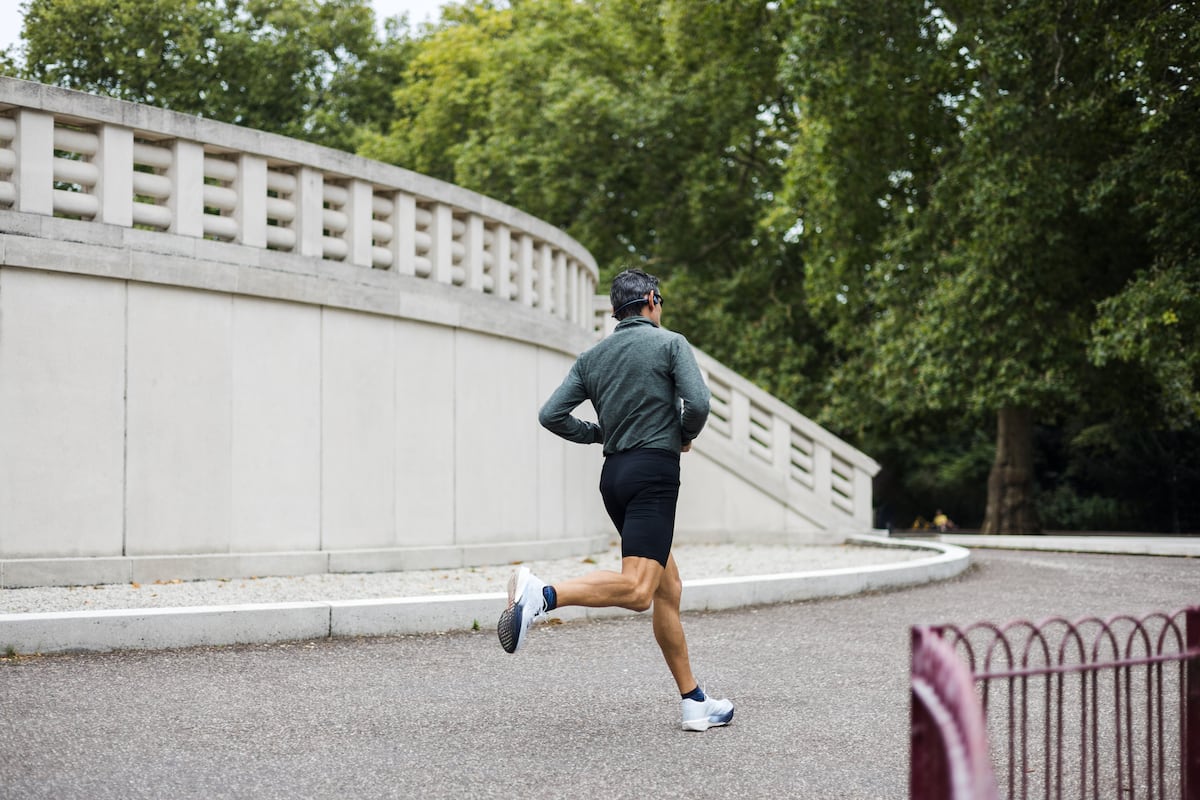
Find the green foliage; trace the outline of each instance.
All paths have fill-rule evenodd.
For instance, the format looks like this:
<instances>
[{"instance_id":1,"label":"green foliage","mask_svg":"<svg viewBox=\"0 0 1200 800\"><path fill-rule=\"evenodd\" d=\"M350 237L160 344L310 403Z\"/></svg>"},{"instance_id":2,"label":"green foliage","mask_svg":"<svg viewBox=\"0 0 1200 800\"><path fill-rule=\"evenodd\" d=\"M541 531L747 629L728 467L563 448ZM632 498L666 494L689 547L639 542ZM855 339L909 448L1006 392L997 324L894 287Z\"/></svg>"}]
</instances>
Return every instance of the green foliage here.
<instances>
[{"instance_id":1,"label":"green foliage","mask_svg":"<svg viewBox=\"0 0 1200 800\"><path fill-rule=\"evenodd\" d=\"M1119 67L1106 74L1108 86L1126 100L1132 135L1128 150L1105 165L1100 177L1089 189L1088 200L1099 204L1123 189L1130 194L1129 215L1145 230L1151 256L1120 291L1099 304L1089 355L1100 366L1116 360L1138 365L1161 390L1159 405L1170 428L1179 429L1195 425L1200 416L1200 282L1200 111L1196 88L1200 82L1200 10L1188 3L1164 5L1136 2L1125 11L1129 23L1104 43Z\"/></svg>"},{"instance_id":2,"label":"green foliage","mask_svg":"<svg viewBox=\"0 0 1200 800\"><path fill-rule=\"evenodd\" d=\"M1128 530L1128 526L1122 525L1122 516L1119 503L1115 498L1091 495L1082 497L1068 484L1060 484L1038 497L1039 514L1047 530L1084 531L1101 531Z\"/></svg>"},{"instance_id":3,"label":"green foliage","mask_svg":"<svg viewBox=\"0 0 1200 800\"><path fill-rule=\"evenodd\" d=\"M664 276L669 324L711 354L875 456L886 466L875 491L898 525L942 507L964 527L980 523L997 411L1032 408L1037 422L1037 511L1050 527L1187 524L1188 507L1179 481L1197 481L1183 446L1200 432L1200 185L1200 11L1195 4L1124 0L961 0L941 4L920 0L724 0L468 0L447 5L439 22L412 34L401 20L379 38L366 0L30 0L23 66L14 51L0 56L0 71L324 142L445 179L500 199L568 231L596 255L604 279L630 265ZM1102 426L1125 431L1096 444Z\"/></svg>"},{"instance_id":4,"label":"green foliage","mask_svg":"<svg viewBox=\"0 0 1200 800\"><path fill-rule=\"evenodd\" d=\"M282 134L343 146L353 142L353 125L379 123L379 115L389 113L387 84L405 59L403 46L393 39L378 43L369 0L30 0L24 19L24 78L199 115Z\"/></svg>"},{"instance_id":5,"label":"green foliage","mask_svg":"<svg viewBox=\"0 0 1200 800\"><path fill-rule=\"evenodd\" d=\"M757 1L714 4L620 0L581 3L564 0L526 0L496 11L487 3L465 4L458 22L441 26L426 39L395 97L400 114L388 135L370 139L359 152L451 180L503 199L564 228L589 246L606 271L639 262L668 275L682 267L726 274L741 266L779 168L762 137L769 127L757 115L779 104L774 77L776 54L773 13Z\"/></svg>"},{"instance_id":6,"label":"green foliage","mask_svg":"<svg viewBox=\"0 0 1200 800\"><path fill-rule=\"evenodd\" d=\"M1120 406L1125 385L1098 380L1098 369L1117 359L1139 366L1178 425L1196 425L1196 361L1194 342L1196 208L1195 186L1197 13L1189 4L1102 2L1082 4L972 0L939 6L922 2L881 4L858 0L815 0L799 4L784 73L799 98L803 137L790 163L789 198L803 213L809 304L827 327L837 353L822 421L856 420L877 434L941 413L983 414L1006 408L1031 408L1046 423L1086 406ZM1084 390L1108 397L1080 397Z\"/></svg>"},{"instance_id":7,"label":"green foliage","mask_svg":"<svg viewBox=\"0 0 1200 800\"><path fill-rule=\"evenodd\" d=\"M1200 482L1200 428L1186 431L1156 430L1109 421L1089 421L1080 417L1057 428L1044 428L1039 437L1041 491L1038 498L1039 512L1048 528L1070 530L1177 531L1195 530L1200 517L1200 500L1193 490Z\"/></svg>"}]
</instances>

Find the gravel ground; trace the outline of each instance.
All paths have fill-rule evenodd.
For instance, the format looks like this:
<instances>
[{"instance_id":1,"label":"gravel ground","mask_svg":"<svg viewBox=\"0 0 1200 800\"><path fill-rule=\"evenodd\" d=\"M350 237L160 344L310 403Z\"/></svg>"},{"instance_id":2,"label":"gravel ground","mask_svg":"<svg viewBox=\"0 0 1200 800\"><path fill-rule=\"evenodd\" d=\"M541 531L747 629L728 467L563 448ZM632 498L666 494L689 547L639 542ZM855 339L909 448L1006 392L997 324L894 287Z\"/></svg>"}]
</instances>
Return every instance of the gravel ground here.
<instances>
[{"instance_id":1,"label":"gravel ground","mask_svg":"<svg viewBox=\"0 0 1200 800\"><path fill-rule=\"evenodd\" d=\"M509 565L453 569L381 573L325 574L299 576L98 585L94 586L0 589L0 613L52 612L341 600L504 592L513 567ZM832 546L732 545L679 545L673 551L684 580L719 577L740 577L896 563L927 556L928 551L901 548L848 545ZM575 577L596 569L620 570L620 548L616 547L590 557L526 562L539 576L551 581Z\"/></svg>"}]
</instances>

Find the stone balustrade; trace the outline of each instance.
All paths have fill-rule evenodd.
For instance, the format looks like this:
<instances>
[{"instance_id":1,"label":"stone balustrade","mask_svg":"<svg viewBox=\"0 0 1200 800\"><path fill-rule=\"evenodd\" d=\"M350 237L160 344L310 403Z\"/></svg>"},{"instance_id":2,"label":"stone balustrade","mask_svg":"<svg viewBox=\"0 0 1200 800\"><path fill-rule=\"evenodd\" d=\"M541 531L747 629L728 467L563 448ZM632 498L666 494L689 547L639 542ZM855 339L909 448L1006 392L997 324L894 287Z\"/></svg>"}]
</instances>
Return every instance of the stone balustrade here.
<instances>
[{"instance_id":1,"label":"stone balustrade","mask_svg":"<svg viewBox=\"0 0 1200 800\"><path fill-rule=\"evenodd\" d=\"M281 137L178 114L11 79L0 79L0 209L157 231L289 253L371 269L384 270L468 289L533 308L585 328L590 327L598 272L587 250L558 229L502 203L411 171Z\"/></svg>"},{"instance_id":2,"label":"stone balustrade","mask_svg":"<svg viewBox=\"0 0 1200 800\"><path fill-rule=\"evenodd\" d=\"M705 538L723 539L722 531L744 528L746 519L771 509L759 528L789 534L810 534L820 530L834 536L839 531L863 531L873 527L872 480L881 468L877 462L703 352L694 351L711 393L711 411L705 430L696 441L696 450L709 459L735 465L736 481L753 488L744 503L732 502L733 512L713 514L712 502L692 504L706 509L707 516L689 512L687 504L681 504L681 517L688 531L706 531ZM615 328L608 296L598 295L593 304L595 319L592 330L600 338ZM691 489L685 484L685 501L688 495L737 495L728 476ZM754 499L759 492L772 500L763 504ZM781 519L778 515L780 509L788 510Z\"/></svg>"},{"instance_id":3,"label":"stone balustrade","mask_svg":"<svg viewBox=\"0 0 1200 800\"><path fill-rule=\"evenodd\" d=\"M564 232L515 208L425 175L294 140L138 105L0 77L0 587L462 566L595 553L615 537L596 491L602 449L566 443L538 427L536 413L579 353L607 330L608 300L596 296L598 273L591 255ZM874 462L700 352L714 400L711 425L685 460L677 534L679 541L838 541L869 529Z\"/></svg>"}]
</instances>

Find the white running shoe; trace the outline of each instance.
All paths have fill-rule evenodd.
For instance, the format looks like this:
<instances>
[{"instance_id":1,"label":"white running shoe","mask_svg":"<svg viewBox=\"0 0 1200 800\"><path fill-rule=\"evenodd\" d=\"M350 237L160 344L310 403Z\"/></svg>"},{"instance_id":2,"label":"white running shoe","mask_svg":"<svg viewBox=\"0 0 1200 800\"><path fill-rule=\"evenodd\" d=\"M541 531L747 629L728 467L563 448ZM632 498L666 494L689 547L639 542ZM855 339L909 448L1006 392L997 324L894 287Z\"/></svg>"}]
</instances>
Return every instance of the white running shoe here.
<instances>
[{"instance_id":1,"label":"white running shoe","mask_svg":"<svg viewBox=\"0 0 1200 800\"><path fill-rule=\"evenodd\" d=\"M727 725L733 719L734 705L727 699L715 699L706 697L702 702L688 699L681 700L682 718L682 729L688 731L704 731L711 727Z\"/></svg>"},{"instance_id":2,"label":"white running shoe","mask_svg":"<svg viewBox=\"0 0 1200 800\"><path fill-rule=\"evenodd\" d=\"M522 566L511 576L508 586L509 604L500 616L497 628L497 633L503 649L509 653L515 653L523 644L527 637L527 633L532 623L546 615L545 602L542 591L546 584L535 576L528 567Z\"/></svg>"}]
</instances>

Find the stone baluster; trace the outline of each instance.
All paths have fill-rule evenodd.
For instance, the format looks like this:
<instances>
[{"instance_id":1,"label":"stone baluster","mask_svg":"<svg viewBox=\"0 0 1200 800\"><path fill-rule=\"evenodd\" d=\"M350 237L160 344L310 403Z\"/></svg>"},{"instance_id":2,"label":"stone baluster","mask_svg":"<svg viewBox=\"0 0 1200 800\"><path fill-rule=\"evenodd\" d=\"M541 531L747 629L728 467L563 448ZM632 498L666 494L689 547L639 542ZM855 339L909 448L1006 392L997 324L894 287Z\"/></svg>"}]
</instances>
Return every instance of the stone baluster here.
<instances>
[{"instance_id":1,"label":"stone baluster","mask_svg":"<svg viewBox=\"0 0 1200 800\"><path fill-rule=\"evenodd\" d=\"M791 470L791 454L792 426L787 420L777 414L771 414L772 425L771 438L772 442L773 464L774 469L782 476L789 477Z\"/></svg>"},{"instance_id":2,"label":"stone baluster","mask_svg":"<svg viewBox=\"0 0 1200 800\"><path fill-rule=\"evenodd\" d=\"M21 108L16 115L16 135L11 146L17 158L12 180L17 190L16 210L21 212L48 215L53 215L53 142L54 120L53 115Z\"/></svg>"},{"instance_id":3,"label":"stone baluster","mask_svg":"<svg viewBox=\"0 0 1200 800\"><path fill-rule=\"evenodd\" d=\"M517 267L517 298L520 303L527 306L532 306L534 299L534 250L532 237L522 232L519 237Z\"/></svg>"},{"instance_id":4,"label":"stone baluster","mask_svg":"<svg viewBox=\"0 0 1200 800\"><path fill-rule=\"evenodd\" d=\"M873 487L873 477L861 468L853 467L853 486L852 490L853 510L853 515L856 520L868 526L872 526L874 518L872 505Z\"/></svg>"},{"instance_id":5,"label":"stone baluster","mask_svg":"<svg viewBox=\"0 0 1200 800\"><path fill-rule=\"evenodd\" d=\"M128 128L112 125L102 125L99 132L99 140L97 152L94 157L94 162L99 171L100 176L95 191L100 205L99 222L131 228L133 221L133 131Z\"/></svg>"},{"instance_id":6,"label":"stone baluster","mask_svg":"<svg viewBox=\"0 0 1200 800\"><path fill-rule=\"evenodd\" d=\"M493 291L497 297L507 300L512 297L510 272L511 268L511 249L512 245L510 228L503 224L498 224L495 229L493 240Z\"/></svg>"},{"instance_id":7,"label":"stone baluster","mask_svg":"<svg viewBox=\"0 0 1200 800\"><path fill-rule=\"evenodd\" d=\"M204 208L203 197L204 175L204 152L201 144L185 140L176 140L172 145L172 162L166 173L172 185L172 191L167 203L172 215L170 232L187 236L202 237L204 233Z\"/></svg>"},{"instance_id":8,"label":"stone baluster","mask_svg":"<svg viewBox=\"0 0 1200 800\"><path fill-rule=\"evenodd\" d=\"M567 319L568 315L567 298L567 285L566 274L567 266L565 253L559 251L554 254L552 271L553 275L553 304L549 311L561 319Z\"/></svg>"},{"instance_id":9,"label":"stone baluster","mask_svg":"<svg viewBox=\"0 0 1200 800\"><path fill-rule=\"evenodd\" d=\"M373 262L372 250L373 244L373 216L374 194L372 185L363 180L352 180L347 188L347 201L343 210L348 219L348 228L345 234L349 249L347 261L357 266L371 267Z\"/></svg>"},{"instance_id":10,"label":"stone baluster","mask_svg":"<svg viewBox=\"0 0 1200 800\"><path fill-rule=\"evenodd\" d=\"M568 309L568 318L570 322L578 324L584 317L580 315L582 311L581 298L581 271L578 263L573 260L567 261L568 281L567 293L569 298Z\"/></svg>"},{"instance_id":11,"label":"stone baluster","mask_svg":"<svg viewBox=\"0 0 1200 800\"><path fill-rule=\"evenodd\" d=\"M237 158L237 176L234 187L237 194L237 201L233 214L238 226L238 241L244 245L263 248L267 246L267 161L259 156L242 153Z\"/></svg>"},{"instance_id":12,"label":"stone baluster","mask_svg":"<svg viewBox=\"0 0 1200 800\"><path fill-rule=\"evenodd\" d=\"M416 240L416 198L405 192L395 192L393 196L393 210L391 218L392 232L391 246L393 259L393 268L397 273L410 276L415 275Z\"/></svg>"},{"instance_id":13,"label":"stone baluster","mask_svg":"<svg viewBox=\"0 0 1200 800\"><path fill-rule=\"evenodd\" d=\"M322 172L309 167L299 167L296 176L296 187L293 196L296 216L293 223L297 239L295 251L304 256L324 257L323 233L324 229L324 182Z\"/></svg>"},{"instance_id":14,"label":"stone baluster","mask_svg":"<svg viewBox=\"0 0 1200 800\"><path fill-rule=\"evenodd\" d=\"M466 287L473 291L483 292L484 266L484 221L482 217L476 214L468 214L466 221L466 228L464 236L465 253L464 264L466 273L465 282Z\"/></svg>"},{"instance_id":15,"label":"stone baluster","mask_svg":"<svg viewBox=\"0 0 1200 800\"><path fill-rule=\"evenodd\" d=\"M738 453L745 454L749 453L750 431L750 399L742 392L731 386L729 403L730 437L733 445Z\"/></svg>"},{"instance_id":16,"label":"stone baluster","mask_svg":"<svg viewBox=\"0 0 1200 800\"><path fill-rule=\"evenodd\" d=\"M813 492L822 504L826 505L832 503L832 454L830 449L820 442L814 441L813 446Z\"/></svg>"},{"instance_id":17,"label":"stone baluster","mask_svg":"<svg viewBox=\"0 0 1200 800\"><path fill-rule=\"evenodd\" d=\"M545 312L552 312L553 300L552 292L554 283L553 278L554 255L553 249L549 243L543 241L537 248L536 268L537 288L536 292L537 298L536 307Z\"/></svg>"},{"instance_id":18,"label":"stone baluster","mask_svg":"<svg viewBox=\"0 0 1200 800\"><path fill-rule=\"evenodd\" d=\"M453 207L440 203L433 207L433 216L430 232L432 239L432 251L430 255L432 263L432 278L440 283L449 284L453 283Z\"/></svg>"}]
</instances>

